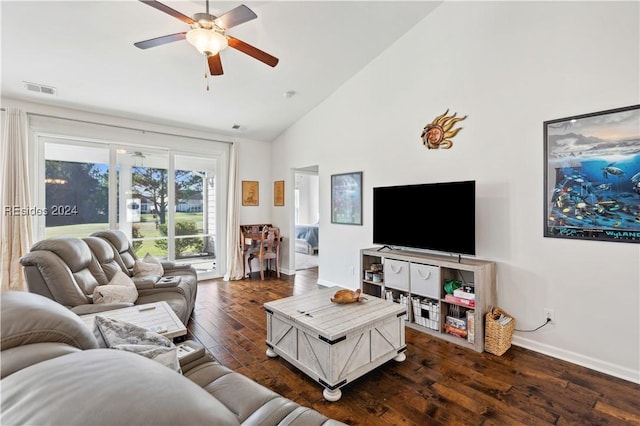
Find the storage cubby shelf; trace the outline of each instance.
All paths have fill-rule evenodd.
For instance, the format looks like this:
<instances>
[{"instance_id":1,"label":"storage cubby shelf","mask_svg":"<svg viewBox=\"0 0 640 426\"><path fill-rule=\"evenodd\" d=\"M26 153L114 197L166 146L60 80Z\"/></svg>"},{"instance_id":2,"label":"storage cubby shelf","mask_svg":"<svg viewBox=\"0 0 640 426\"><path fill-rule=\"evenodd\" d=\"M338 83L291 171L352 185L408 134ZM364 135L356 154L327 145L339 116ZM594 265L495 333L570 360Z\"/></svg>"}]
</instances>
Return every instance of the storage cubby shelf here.
<instances>
[{"instance_id":1,"label":"storage cubby shelf","mask_svg":"<svg viewBox=\"0 0 640 426\"><path fill-rule=\"evenodd\" d=\"M361 250L360 285L362 293L382 298L390 291L395 300L401 295L409 297L409 304L406 308L410 311L406 326L445 340L479 352L484 351L484 316L496 302L496 294L495 263L491 261L400 250L370 248ZM475 292L474 306L445 300L445 281L454 279L462 281L466 285L473 285ZM466 311L473 310L473 322L467 333L473 332L473 341L448 333L445 329L448 314L458 310L464 317L464 323L467 327ZM437 323L431 318L430 324L437 324L437 330L418 324L413 314L412 301L415 297L423 301L431 301L431 308L439 307L439 313L435 315L433 309L426 315L437 316ZM383 280L379 283L366 278L366 272L371 270L371 264L383 264ZM427 323L422 316L427 309L415 307L419 314L418 321Z\"/></svg>"}]
</instances>

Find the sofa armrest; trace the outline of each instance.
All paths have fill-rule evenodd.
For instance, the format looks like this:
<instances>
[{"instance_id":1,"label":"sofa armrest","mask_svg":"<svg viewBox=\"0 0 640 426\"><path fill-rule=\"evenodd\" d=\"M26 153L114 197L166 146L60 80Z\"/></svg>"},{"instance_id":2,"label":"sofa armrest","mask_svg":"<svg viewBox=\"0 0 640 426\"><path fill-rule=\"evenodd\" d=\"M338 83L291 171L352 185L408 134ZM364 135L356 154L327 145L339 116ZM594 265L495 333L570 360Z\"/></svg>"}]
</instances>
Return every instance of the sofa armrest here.
<instances>
[{"instance_id":1,"label":"sofa armrest","mask_svg":"<svg viewBox=\"0 0 640 426\"><path fill-rule=\"evenodd\" d=\"M171 261L161 261L161 263L165 272L173 270L188 270L192 267L191 266L190 264L176 264L175 262Z\"/></svg>"},{"instance_id":2,"label":"sofa armrest","mask_svg":"<svg viewBox=\"0 0 640 426\"><path fill-rule=\"evenodd\" d=\"M175 263L176 262L163 260L164 261L160 261L160 262L162 266L165 271L177 268Z\"/></svg>"},{"instance_id":3,"label":"sofa armrest","mask_svg":"<svg viewBox=\"0 0 640 426\"><path fill-rule=\"evenodd\" d=\"M180 275L170 275L161 277L153 275L145 275L143 276L136 276L132 278L132 279L138 290L146 290L150 289L159 288L175 287L179 285L181 280Z\"/></svg>"},{"instance_id":4,"label":"sofa armrest","mask_svg":"<svg viewBox=\"0 0 640 426\"><path fill-rule=\"evenodd\" d=\"M143 290L150 289L154 288L156 283L161 277L156 275L139 275L137 276L133 276L132 279L138 290Z\"/></svg>"},{"instance_id":5,"label":"sofa armrest","mask_svg":"<svg viewBox=\"0 0 640 426\"><path fill-rule=\"evenodd\" d=\"M90 304L86 304L80 305L70 308L71 311L77 315L83 315L97 313L117 309L133 306L133 303L122 302L120 303Z\"/></svg>"}]
</instances>

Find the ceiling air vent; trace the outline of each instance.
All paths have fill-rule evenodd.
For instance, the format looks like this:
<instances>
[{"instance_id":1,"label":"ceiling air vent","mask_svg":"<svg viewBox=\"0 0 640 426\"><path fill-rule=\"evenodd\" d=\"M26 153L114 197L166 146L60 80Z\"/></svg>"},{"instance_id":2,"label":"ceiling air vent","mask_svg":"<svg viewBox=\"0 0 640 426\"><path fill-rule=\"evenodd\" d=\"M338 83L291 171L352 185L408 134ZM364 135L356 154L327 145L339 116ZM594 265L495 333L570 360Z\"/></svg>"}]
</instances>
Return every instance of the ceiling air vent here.
<instances>
[{"instance_id":1,"label":"ceiling air vent","mask_svg":"<svg viewBox=\"0 0 640 426\"><path fill-rule=\"evenodd\" d=\"M40 84L27 82L23 82L25 89L29 91L46 94L49 95L55 95L56 93L56 89L55 87L45 86Z\"/></svg>"}]
</instances>

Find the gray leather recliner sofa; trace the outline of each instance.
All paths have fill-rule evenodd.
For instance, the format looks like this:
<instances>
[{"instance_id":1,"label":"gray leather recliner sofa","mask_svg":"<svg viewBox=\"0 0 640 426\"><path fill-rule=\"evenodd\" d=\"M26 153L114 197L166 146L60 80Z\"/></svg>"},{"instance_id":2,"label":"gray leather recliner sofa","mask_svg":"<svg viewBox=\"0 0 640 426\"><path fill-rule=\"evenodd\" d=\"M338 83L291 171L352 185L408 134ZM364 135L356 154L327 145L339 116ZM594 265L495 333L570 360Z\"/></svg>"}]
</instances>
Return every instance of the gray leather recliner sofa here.
<instances>
[{"instance_id":1,"label":"gray leather recliner sofa","mask_svg":"<svg viewBox=\"0 0 640 426\"><path fill-rule=\"evenodd\" d=\"M133 353L110 349L100 349L90 329L71 311L45 297L26 292L3 292L0 299L1 399L0 423L4 425L192 425L329 426L344 425L310 408L304 407L219 364L207 353L182 365L183 375L157 362Z\"/></svg>"},{"instance_id":2,"label":"gray leather recliner sofa","mask_svg":"<svg viewBox=\"0 0 640 426\"><path fill-rule=\"evenodd\" d=\"M93 304L92 296L96 286L108 284L116 271L120 270L131 276L139 291L135 305L166 301L182 322L186 325L195 305L197 290L197 276L193 267L177 265L172 262L162 262L165 276L180 276L179 282L172 287L157 286L158 276L133 276L133 266L137 258L124 232L115 230L99 232L83 239L72 237L51 238L35 243L27 254L20 259L29 291L49 298L69 308L78 315L98 312L132 306L128 303Z\"/></svg>"}]
</instances>

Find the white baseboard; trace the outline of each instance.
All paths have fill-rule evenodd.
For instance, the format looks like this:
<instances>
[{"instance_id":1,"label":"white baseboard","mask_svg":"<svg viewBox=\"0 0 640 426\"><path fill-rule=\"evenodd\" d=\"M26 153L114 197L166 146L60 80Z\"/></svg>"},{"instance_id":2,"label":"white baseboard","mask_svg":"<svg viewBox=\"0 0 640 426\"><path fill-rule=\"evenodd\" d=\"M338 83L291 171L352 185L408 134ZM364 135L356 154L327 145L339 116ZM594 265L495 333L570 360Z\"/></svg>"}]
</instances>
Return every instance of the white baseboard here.
<instances>
[{"instance_id":1,"label":"white baseboard","mask_svg":"<svg viewBox=\"0 0 640 426\"><path fill-rule=\"evenodd\" d=\"M326 287L340 286L343 287L342 285L334 283L330 281L318 279L318 284L323 286Z\"/></svg>"},{"instance_id":2,"label":"white baseboard","mask_svg":"<svg viewBox=\"0 0 640 426\"><path fill-rule=\"evenodd\" d=\"M609 375L635 383L640 384L640 371L636 371L632 369L614 364L577 353L561 349L554 346L543 344L520 336L514 335L512 339L512 344L521 347L559 359L578 365ZM328 281L319 279L318 284L330 287L338 284Z\"/></svg>"},{"instance_id":3,"label":"white baseboard","mask_svg":"<svg viewBox=\"0 0 640 426\"><path fill-rule=\"evenodd\" d=\"M616 377L635 383L640 384L640 371L635 371L631 369L597 359L585 356L574 352L568 351L549 345L544 344L514 335L512 339L512 344L521 347L575 364Z\"/></svg>"}]
</instances>

